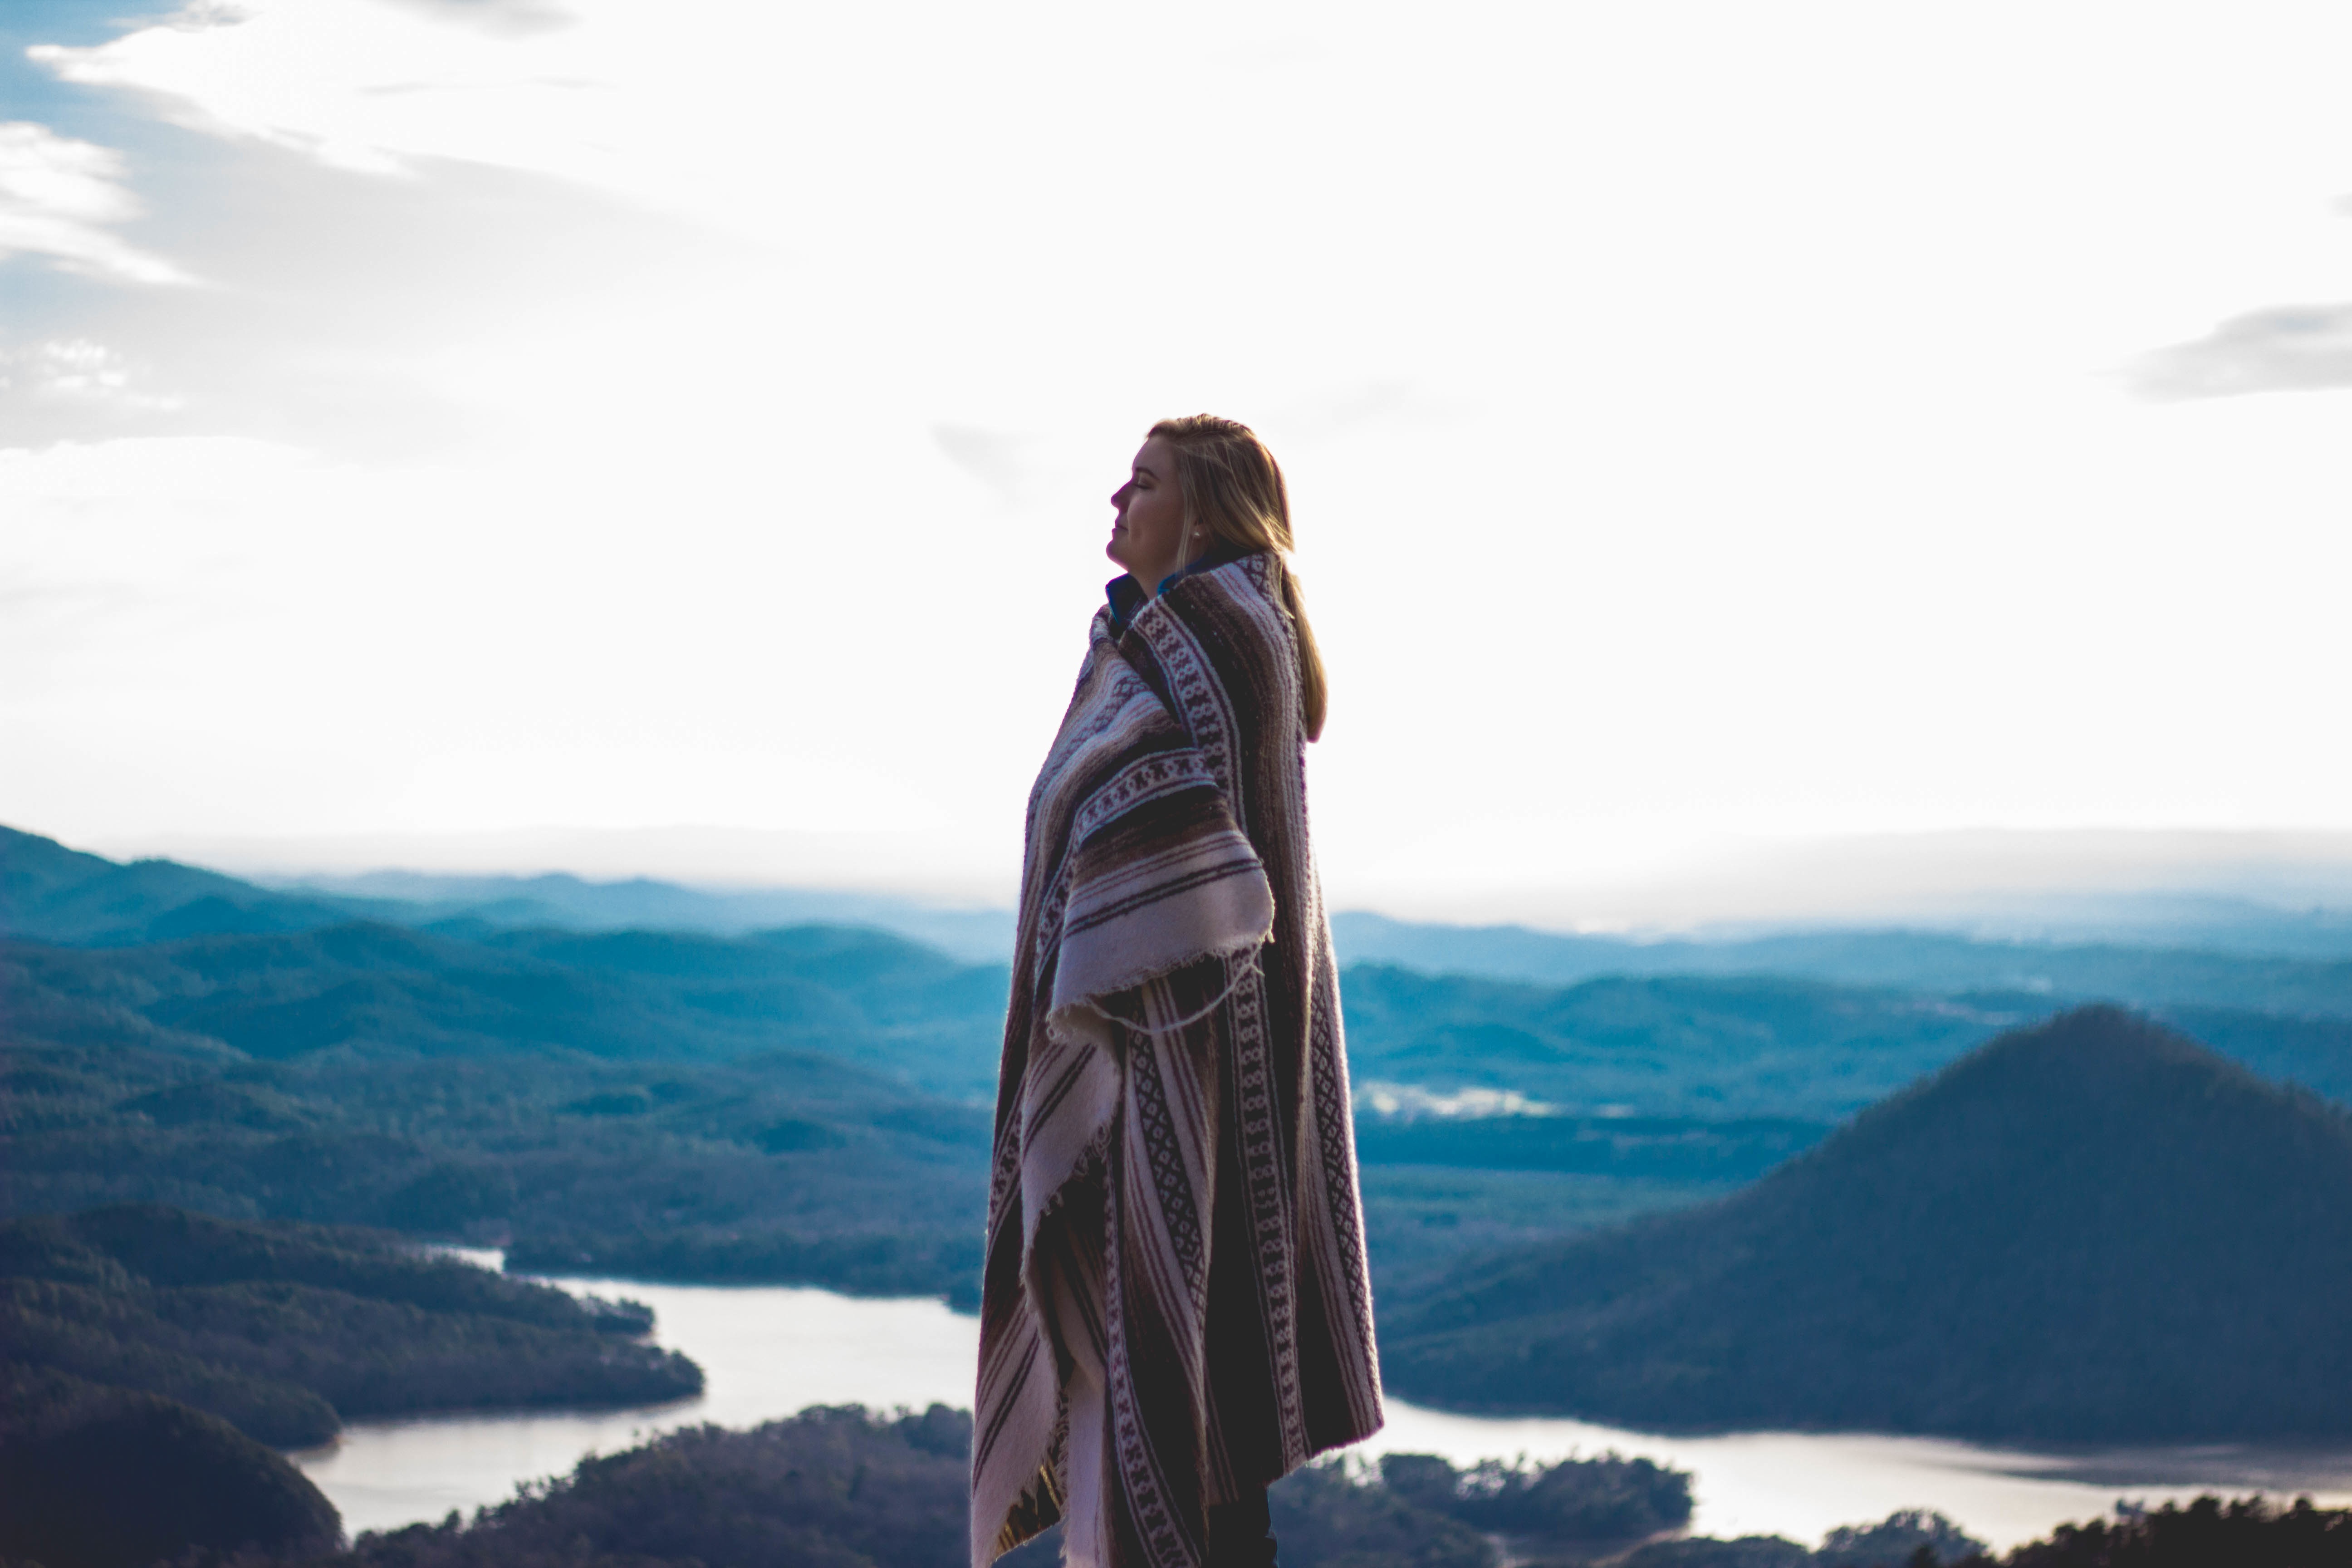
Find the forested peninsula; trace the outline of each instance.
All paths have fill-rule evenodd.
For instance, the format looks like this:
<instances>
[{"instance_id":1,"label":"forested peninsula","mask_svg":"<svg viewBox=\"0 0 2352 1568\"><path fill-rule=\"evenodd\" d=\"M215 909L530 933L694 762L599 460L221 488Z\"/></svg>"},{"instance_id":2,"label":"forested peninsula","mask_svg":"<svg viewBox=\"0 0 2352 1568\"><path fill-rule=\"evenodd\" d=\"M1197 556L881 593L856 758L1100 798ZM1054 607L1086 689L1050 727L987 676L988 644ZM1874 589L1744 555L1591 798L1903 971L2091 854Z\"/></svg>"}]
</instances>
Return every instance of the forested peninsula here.
<instances>
[{"instance_id":1,"label":"forested peninsula","mask_svg":"<svg viewBox=\"0 0 2352 1568\"><path fill-rule=\"evenodd\" d=\"M703 1375L688 1358L646 1342L653 1315L636 1303L598 1301L447 1258L424 1257L383 1234L278 1222L236 1223L157 1205L131 1205L0 1222L0 1359L100 1384L166 1397L216 1417L273 1447L305 1447L331 1442L343 1421L470 1410L654 1405L700 1393Z\"/></svg>"}]
</instances>

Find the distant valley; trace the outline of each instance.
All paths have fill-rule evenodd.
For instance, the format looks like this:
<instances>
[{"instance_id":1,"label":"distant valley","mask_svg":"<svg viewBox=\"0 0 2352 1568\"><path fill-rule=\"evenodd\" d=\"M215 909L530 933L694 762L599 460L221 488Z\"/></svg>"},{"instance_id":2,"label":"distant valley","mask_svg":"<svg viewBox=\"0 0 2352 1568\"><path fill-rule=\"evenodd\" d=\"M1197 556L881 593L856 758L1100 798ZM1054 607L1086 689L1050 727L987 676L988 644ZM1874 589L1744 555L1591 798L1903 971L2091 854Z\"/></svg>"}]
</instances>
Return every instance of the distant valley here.
<instances>
[{"instance_id":1,"label":"distant valley","mask_svg":"<svg viewBox=\"0 0 2352 1568\"><path fill-rule=\"evenodd\" d=\"M727 930L694 889L550 880L526 900L503 883L283 891L161 861L121 866L30 835L0 832L0 983L7 998L0 1072L0 1163L13 1215L159 1202L231 1219L373 1225L418 1237L502 1245L515 1268L685 1280L818 1283L855 1292L971 1298L1005 972L876 928L828 923ZM1717 1226L1799 1182L1986 1042L2094 1000L2124 1002L2260 1077L2352 1104L2352 962L2294 955L1999 942L1894 932L1818 933L1737 943L1654 943L1401 926L1352 915L1339 921L1369 1231L1400 1387L1475 1405L1503 1385L1541 1406L1704 1424L1775 1408L1561 1391L1478 1360L1481 1328L1444 1315L1519 1268L1568 1290L1532 1259L1583 1257L1584 1238L1689 1234L1732 1254L1750 1245ZM667 909L679 929L606 928L606 918ZM1859 1264L1823 1253L1813 1260L1832 1289ZM1941 1430L1964 1414L1872 1418ZM1560 983L1496 977L1543 962ZM1885 1172L1848 1178L1896 1191ZM1541 1338L1515 1317L1506 1337Z\"/></svg>"}]
</instances>

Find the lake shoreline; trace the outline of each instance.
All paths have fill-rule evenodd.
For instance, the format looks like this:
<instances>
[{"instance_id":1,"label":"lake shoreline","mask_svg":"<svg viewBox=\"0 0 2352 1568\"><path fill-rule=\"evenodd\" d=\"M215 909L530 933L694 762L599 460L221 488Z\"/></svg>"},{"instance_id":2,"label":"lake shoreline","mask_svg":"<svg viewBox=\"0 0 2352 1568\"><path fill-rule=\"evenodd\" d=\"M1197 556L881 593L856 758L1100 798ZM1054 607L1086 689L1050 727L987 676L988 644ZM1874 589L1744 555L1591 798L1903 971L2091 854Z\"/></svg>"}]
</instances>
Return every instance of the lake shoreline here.
<instances>
[{"instance_id":1,"label":"lake shoreline","mask_svg":"<svg viewBox=\"0 0 2352 1568\"><path fill-rule=\"evenodd\" d=\"M289 1456L336 1504L352 1533L430 1521L506 1500L518 1484L568 1473L586 1453L613 1453L682 1426L753 1426L815 1405L859 1404L874 1410L971 1407L979 1323L932 1298L858 1298L814 1287L712 1285L524 1274L581 1294L629 1294L655 1309L655 1342L695 1358L708 1376L703 1396L657 1406L601 1412L529 1412L502 1416L453 1415L350 1424L334 1449ZM1778 1432L1678 1435L1639 1432L1556 1417L1500 1418L1440 1411L1392 1399L1387 1428L1349 1453L1435 1452L1460 1465L1523 1455L1541 1462L1613 1450L1693 1472L1696 1535L1780 1534L1813 1541L1832 1527L1879 1519L1900 1507L1937 1508L1998 1548L2045 1535L2055 1523L2107 1516L2120 1498L2155 1506L2207 1492L2311 1495L2325 1507L2352 1504L2352 1446L2221 1445L2132 1448L2007 1448L1919 1436ZM488 1265L495 1248L437 1249Z\"/></svg>"}]
</instances>

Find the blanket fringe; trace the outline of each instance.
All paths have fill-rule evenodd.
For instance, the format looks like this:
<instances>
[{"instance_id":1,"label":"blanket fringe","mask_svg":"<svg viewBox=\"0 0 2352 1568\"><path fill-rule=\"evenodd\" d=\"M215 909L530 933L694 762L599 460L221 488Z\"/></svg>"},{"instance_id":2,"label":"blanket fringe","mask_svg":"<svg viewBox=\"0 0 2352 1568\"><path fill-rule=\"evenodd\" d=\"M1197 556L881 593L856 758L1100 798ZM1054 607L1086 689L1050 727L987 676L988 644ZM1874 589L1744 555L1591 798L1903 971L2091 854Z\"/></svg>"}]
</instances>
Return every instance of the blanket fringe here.
<instances>
[{"instance_id":1,"label":"blanket fringe","mask_svg":"<svg viewBox=\"0 0 2352 1568\"><path fill-rule=\"evenodd\" d=\"M1156 1032L1181 1030L1213 1015L1248 979L1261 975L1261 956L1265 942L1261 942L1237 953L1211 953L1202 956L1226 959L1229 965L1229 981L1213 1000L1194 1012L1179 1018L1150 1026ZM1090 994L1078 1003L1108 1021L1136 1026L1134 1023L1108 1012ZM1233 964L1230 960L1245 952L1240 963ZM1123 990L1132 988L1124 985L1114 989Z\"/></svg>"}]
</instances>

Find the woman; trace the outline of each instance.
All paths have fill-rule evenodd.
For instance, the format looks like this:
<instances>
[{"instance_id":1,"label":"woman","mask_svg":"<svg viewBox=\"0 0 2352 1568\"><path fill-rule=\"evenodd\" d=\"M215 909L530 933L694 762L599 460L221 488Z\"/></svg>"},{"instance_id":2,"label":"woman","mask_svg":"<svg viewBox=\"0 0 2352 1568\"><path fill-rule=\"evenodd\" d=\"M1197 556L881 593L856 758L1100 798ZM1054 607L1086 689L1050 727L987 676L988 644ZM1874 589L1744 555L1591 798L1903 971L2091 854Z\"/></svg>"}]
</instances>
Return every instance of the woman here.
<instances>
[{"instance_id":1,"label":"woman","mask_svg":"<svg viewBox=\"0 0 2352 1568\"><path fill-rule=\"evenodd\" d=\"M1271 454L1245 426L1205 416L1156 424L1119 491L1108 555L1127 569L1097 615L1076 692L1029 801L1020 924L996 1116L973 1461L973 1568L1062 1520L1066 1560L1079 1568L1262 1568L1273 1562L1264 1489L1318 1453L1362 1439L1382 1422L1334 963L1307 839L1303 751L1324 721L1324 673L1285 554L1292 543L1284 481Z\"/></svg>"}]
</instances>

